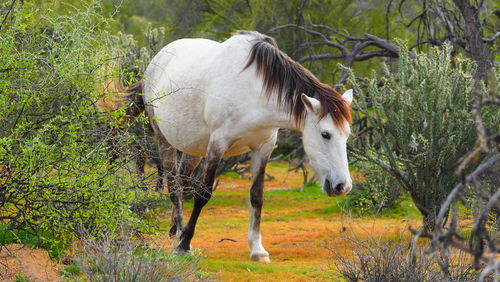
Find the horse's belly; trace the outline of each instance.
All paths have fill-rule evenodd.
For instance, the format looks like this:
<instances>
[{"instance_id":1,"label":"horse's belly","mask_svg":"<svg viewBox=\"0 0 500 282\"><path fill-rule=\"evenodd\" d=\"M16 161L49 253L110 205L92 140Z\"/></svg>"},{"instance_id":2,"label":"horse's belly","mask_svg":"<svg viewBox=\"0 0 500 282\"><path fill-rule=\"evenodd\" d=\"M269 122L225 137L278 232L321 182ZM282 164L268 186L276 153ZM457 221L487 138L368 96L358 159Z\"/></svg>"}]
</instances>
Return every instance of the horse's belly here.
<instances>
[{"instance_id":1,"label":"horse's belly","mask_svg":"<svg viewBox=\"0 0 500 282\"><path fill-rule=\"evenodd\" d=\"M172 132L169 134L167 129L166 139L169 143L177 149L192 156L204 157L206 155L210 136L208 132L205 134L196 134L192 133L187 135L179 131ZM272 131L267 130L261 133L255 133L252 135L243 136L235 140L231 146L225 151L223 157L228 157L240 155L248 152L252 150L252 148L257 148L264 142L268 140L273 135Z\"/></svg>"},{"instance_id":2,"label":"horse's belly","mask_svg":"<svg viewBox=\"0 0 500 282\"><path fill-rule=\"evenodd\" d=\"M169 129L166 130L166 136L169 143L177 149L190 155L202 157L206 156L209 141L210 139L210 132L205 128L196 132L192 132L186 135L186 131L171 130L169 135ZM275 133L276 129L272 128L270 129L265 129L249 132L245 134L238 134L238 138L233 139L231 146L224 152L223 157L228 157L240 155L259 147L263 143L269 140ZM200 134L201 132L205 132L205 134ZM186 125L186 129L190 127Z\"/></svg>"},{"instance_id":3,"label":"horse's belly","mask_svg":"<svg viewBox=\"0 0 500 282\"><path fill-rule=\"evenodd\" d=\"M275 133L277 129L273 128L264 128L262 129L258 129L249 131L243 134L239 134L240 137L234 141L231 147L225 152L224 157L228 157L242 154L252 150L252 149L256 149L260 147L262 143L268 141Z\"/></svg>"},{"instance_id":4,"label":"horse's belly","mask_svg":"<svg viewBox=\"0 0 500 282\"><path fill-rule=\"evenodd\" d=\"M171 111L169 115L164 115L165 122L160 122L160 129L169 143L175 148L183 152L193 156L198 156L202 157L205 156L210 138L210 132L198 115L190 111ZM163 115L159 114L160 118Z\"/></svg>"},{"instance_id":5,"label":"horse's belly","mask_svg":"<svg viewBox=\"0 0 500 282\"><path fill-rule=\"evenodd\" d=\"M178 150L188 154L192 156L204 157L206 155L209 139L210 138L205 138L205 136L199 136L201 137L194 141L193 140L189 140L190 142L188 143L182 140L185 138L172 138L166 140L174 147Z\"/></svg>"}]
</instances>

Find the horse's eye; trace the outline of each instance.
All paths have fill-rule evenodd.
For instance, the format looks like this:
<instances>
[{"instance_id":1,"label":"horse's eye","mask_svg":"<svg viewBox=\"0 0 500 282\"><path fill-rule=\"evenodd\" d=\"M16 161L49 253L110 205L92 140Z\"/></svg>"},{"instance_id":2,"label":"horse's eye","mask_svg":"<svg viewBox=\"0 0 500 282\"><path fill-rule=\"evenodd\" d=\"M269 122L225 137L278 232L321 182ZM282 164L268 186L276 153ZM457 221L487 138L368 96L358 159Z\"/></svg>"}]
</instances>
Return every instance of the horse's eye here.
<instances>
[{"instance_id":1,"label":"horse's eye","mask_svg":"<svg viewBox=\"0 0 500 282\"><path fill-rule=\"evenodd\" d=\"M322 137L328 140L330 140L331 136L328 132L324 131L322 132L321 133Z\"/></svg>"}]
</instances>

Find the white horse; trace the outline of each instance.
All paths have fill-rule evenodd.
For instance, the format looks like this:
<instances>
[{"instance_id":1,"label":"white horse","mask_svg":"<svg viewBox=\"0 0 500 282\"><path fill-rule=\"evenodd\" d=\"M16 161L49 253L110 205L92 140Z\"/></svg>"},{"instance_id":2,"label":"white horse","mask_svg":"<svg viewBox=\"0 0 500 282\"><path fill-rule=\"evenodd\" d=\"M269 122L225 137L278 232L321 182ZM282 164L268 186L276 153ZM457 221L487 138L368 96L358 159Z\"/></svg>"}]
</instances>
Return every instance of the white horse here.
<instances>
[{"instance_id":1,"label":"white horse","mask_svg":"<svg viewBox=\"0 0 500 282\"><path fill-rule=\"evenodd\" d=\"M286 128L302 132L304 148L315 171L321 181L324 192L330 196L347 194L351 189L352 183L348 168L346 144L350 131L350 105L352 98L352 89L341 95L328 85L322 83L311 73L278 49L274 39L256 32L240 31L222 43L204 39L181 39L168 44L154 58L146 70L143 82L143 101L159 143L161 156L165 169L172 172L167 178L168 187L173 206L170 236L177 235L180 240L177 250L186 252L190 249L190 244L200 212L211 196L216 170L222 158L252 151L251 168L253 176L250 191L250 214L248 239L251 251L251 260L269 262L269 255L262 245L260 227L263 198L263 184L266 164L275 146L278 128ZM182 188L190 185L189 178L202 156L207 159L202 178L202 188L194 194L194 207L188 223L184 226L182 216ZM177 151L183 152L182 156L178 156Z\"/></svg>"}]
</instances>

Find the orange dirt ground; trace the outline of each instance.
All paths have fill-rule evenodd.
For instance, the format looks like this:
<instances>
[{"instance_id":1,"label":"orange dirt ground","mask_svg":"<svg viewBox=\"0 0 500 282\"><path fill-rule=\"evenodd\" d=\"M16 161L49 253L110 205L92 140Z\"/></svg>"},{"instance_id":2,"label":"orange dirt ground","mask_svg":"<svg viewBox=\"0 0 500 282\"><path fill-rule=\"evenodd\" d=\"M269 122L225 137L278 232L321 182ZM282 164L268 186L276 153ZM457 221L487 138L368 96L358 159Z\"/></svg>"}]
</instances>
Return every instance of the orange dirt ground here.
<instances>
[{"instance_id":1,"label":"orange dirt ground","mask_svg":"<svg viewBox=\"0 0 500 282\"><path fill-rule=\"evenodd\" d=\"M55 264L49 257L46 251L42 249L32 249L26 246L15 244L9 244L0 248L0 281L15 281L17 275L22 273L29 281L62 281L62 277L59 276L60 267Z\"/></svg>"}]
</instances>

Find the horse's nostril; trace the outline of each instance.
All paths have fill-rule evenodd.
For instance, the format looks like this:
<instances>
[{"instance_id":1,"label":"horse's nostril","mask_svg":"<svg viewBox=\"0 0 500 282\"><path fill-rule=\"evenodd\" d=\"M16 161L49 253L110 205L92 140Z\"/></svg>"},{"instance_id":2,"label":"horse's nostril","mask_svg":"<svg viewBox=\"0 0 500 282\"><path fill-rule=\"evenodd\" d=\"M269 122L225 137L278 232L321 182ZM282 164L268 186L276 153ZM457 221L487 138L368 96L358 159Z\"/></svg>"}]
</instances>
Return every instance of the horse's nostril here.
<instances>
[{"instance_id":1,"label":"horse's nostril","mask_svg":"<svg viewBox=\"0 0 500 282\"><path fill-rule=\"evenodd\" d=\"M339 193L343 191L345 184L341 183L340 182L337 186L336 184L335 191L339 192Z\"/></svg>"}]
</instances>

